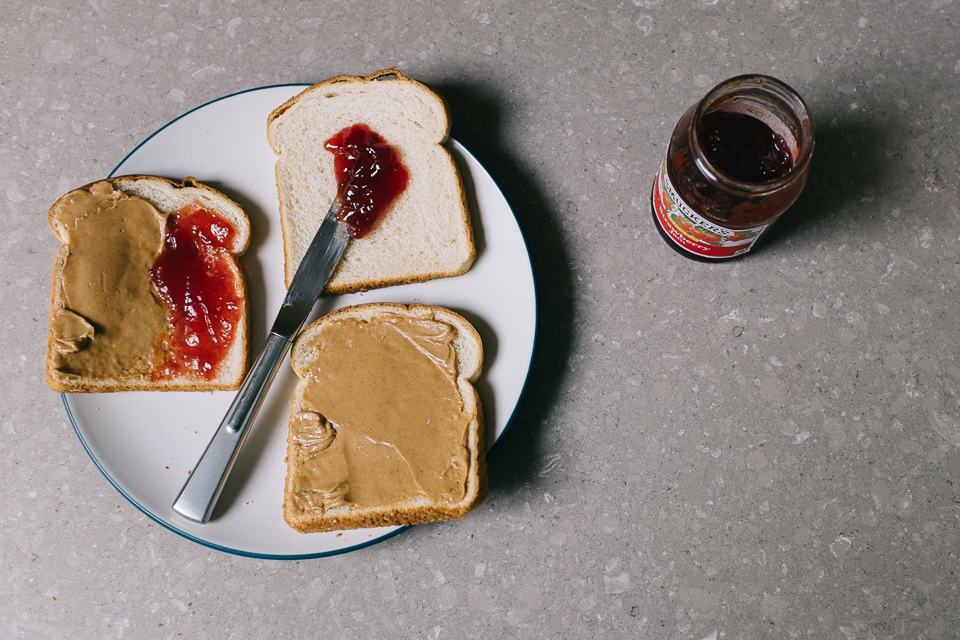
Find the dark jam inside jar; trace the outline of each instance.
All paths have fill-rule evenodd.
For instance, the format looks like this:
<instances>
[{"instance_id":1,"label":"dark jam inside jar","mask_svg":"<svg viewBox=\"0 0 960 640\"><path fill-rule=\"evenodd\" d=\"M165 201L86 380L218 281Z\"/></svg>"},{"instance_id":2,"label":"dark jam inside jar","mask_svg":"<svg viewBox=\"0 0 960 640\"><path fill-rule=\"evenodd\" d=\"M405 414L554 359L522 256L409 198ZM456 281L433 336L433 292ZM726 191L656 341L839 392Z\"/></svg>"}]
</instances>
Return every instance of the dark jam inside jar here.
<instances>
[{"instance_id":1,"label":"dark jam inside jar","mask_svg":"<svg viewBox=\"0 0 960 640\"><path fill-rule=\"evenodd\" d=\"M707 114L700 120L699 139L705 155L716 169L737 180L752 183L763 183L783 177L793 169L793 158L787 141L759 119L743 113L715 111Z\"/></svg>"},{"instance_id":2,"label":"dark jam inside jar","mask_svg":"<svg viewBox=\"0 0 960 640\"><path fill-rule=\"evenodd\" d=\"M800 96L791 88L777 79L760 75L743 75L722 82L683 114L672 133L665 158L656 176L651 194L651 207L655 226L668 245L688 258L707 261L730 260L747 253L776 220L797 198L804 186L814 145L814 126L809 110Z\"/></svg>"},{"instance_id":3,"label":"dark jam inside jar","mask_svg":"<svg viewBox=\"0 0 960 640\"><path fill-rule=\"evenodd\" d=\"M334 154L334 165L338 183L338 197L341 203L340 219L346 223L350 237L361 238L369 232L383 214L406 187L409 173L400 161L396 152L383 138L364 124L357 124L342 130L326 141L325 148Z\"/></svg>"},{"instance_id":4,"label":"dark jam inside jar","mask_svg":"<svg viewBox=\"0 0 960 640\"><path fill-rule=\"evenodd\" d=\"M216 377L220 365L232 345L243 307L240 268L236 257L230 252L236 232L232 225L217 214L194 202L169 217L164 246L149 274L158 295L167 304L170 323L163 362L154 369L152 378L156 380L190 377L210 380Z\"/></svg>"},{"instance_id":5,"label":"dark jam inside jar","mask_svg":"<svg viewBox=\"0 0 960 640\"><path fill-rule=\"evenodd\" d=\"M667 170L671 181L680 197L694 210L705 218L731 228L749 228L772 220L789 207L799 195L805 183L805 172L795 180L787 180L796 167L795 143L782 134L776 133L761 120L741 113L717 111L705 115L700 120L696 145L691 144L690 130L693 124L694 109L690 109L681 119L674 131L668 154ZM704 159L708 162L717 175L704 174ZM768 190L764 185L775 185Z\"/></svg>"}]
</instances>

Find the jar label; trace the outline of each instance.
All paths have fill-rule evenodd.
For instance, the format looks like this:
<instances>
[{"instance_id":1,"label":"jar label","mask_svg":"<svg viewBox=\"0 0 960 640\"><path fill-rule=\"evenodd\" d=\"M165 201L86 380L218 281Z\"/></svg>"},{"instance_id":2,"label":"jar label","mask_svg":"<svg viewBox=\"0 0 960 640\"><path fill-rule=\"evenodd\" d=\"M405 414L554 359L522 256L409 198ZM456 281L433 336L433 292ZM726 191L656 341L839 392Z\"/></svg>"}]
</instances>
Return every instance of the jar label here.
<instances>
[{"instance_id":1,"label":"jar label","mask_svg":"<svg viewBox=\"0 0 960 640\"><path fill-rule=\"evenodd\" d=\"M749 251L767 225L760 226L745 230L734 230L716 224L707 220L697 213L683 201L677 193L668 176L667 163L665 158L656 177L652 198L654 211L658 222L670 238L678 245L687 251L708 258L725 258L740 255Z\"/></svg>"}]
</instances>

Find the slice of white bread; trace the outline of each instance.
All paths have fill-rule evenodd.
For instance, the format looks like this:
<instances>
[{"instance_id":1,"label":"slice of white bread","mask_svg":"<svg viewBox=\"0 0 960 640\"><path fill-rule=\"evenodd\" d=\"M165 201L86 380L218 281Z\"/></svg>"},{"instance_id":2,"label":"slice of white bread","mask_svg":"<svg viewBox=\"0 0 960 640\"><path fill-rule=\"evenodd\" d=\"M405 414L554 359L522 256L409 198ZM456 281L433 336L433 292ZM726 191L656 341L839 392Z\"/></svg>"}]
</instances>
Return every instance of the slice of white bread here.
<instances>
[{"instance_id":1,"label":"slice of white bread","mask_svg":"<svg viewBox=\"0 0 960 640\"><path fill-rule=\"evenodd\" d=\"M286 462L288 466L283 507L285 520L293 528L303 533L369 527L416 524L463 517L482 503L487 494L486 447L482 408L473 384L480 375L483 359L482 344L476 330L460 315L441 307L387 303L375 303L342 308L319 319L302 332L291 352L291 363L300 379L292 397ZM455 377L463 428L462 457L462 497L452 500L434 499L422 491L402 492L388 503L358 504L353 499L353 488L373 482L387 483L389 462L374 458L379 479L357 478L355 469L348 466L344 482L328 493L320 492L321 501L304 499L305 475L334 463L317 458L351 442L360 442L366 446L375 441L367 432L361 435L341 432L342 427L322 415L312 403L311 398L326 398L340 385L350 388L365 375L344 370L345 379L338 379L340 370L327 372L327 381L314 369L323 365L318 342L327 346L325 329L345 323L349 327L384 319L441 322L443 332L452 329L453 369L445 375ZM437 398L445 394L446 385L427 390L409 388L415 366L433 367L438 361L403 364L400 379L391 378L391 367L376 367L374 358L365 365L376 368L370 379L378 382L356 390L360 401L372 415L384 415L382 407L388 407L387 413L408 416L396 403L409 402L421 392ZM419 417L431 418L419 424L410 424L401 419L403 435L396 437L440 439L434 429L442 419L428 410ZM305 416L318 418L325 428L324 442L306 432L302 422ZM388 440L388 458L395 452L409 465L415 463L403 457L410 447ZM410 471L433 477L447 477L444 468L418 469ZM358 330L351 328L348 334L352 347L364 354Z\"/></svg>"},{"instance_id":2,"label":"slice of white bread","mask_svg":"<svg viewBox=\"0 0 960 640\"><path fill-rule=\"evenodd\" d=\"M100 392L134 390L201 391L238 389L248 367L249 303L242 271L237 267L238 285L242 306L239 320L235 328L232 342L212 379L208 380L201 377L185 376L168 379L152 379L151 366L156 364L157 352L134 354L141 364L135 373L126 372L120 376L96 375L80 375L60 370L69 368L58 348L58 339L54 319L65 309L63 273L64 265L72 253L71 236L79 222L67 223L60 214L61 209L89 199L90 189L113 190L111 197L120 198L130 197L145 200L158 213L159 239L162 245L164 222L168 216L193 203L214 212L231 225L235 232L230 252L238 257L245 252L249 244L251 231L248 217L240 206L221 193L188 177L180 184L156 176L122 176L92 183L66 194L51 207L47 222L62 243L56 258L53 271L46 371L46 383L57 392ZM157 304L166 309L149 283L149 268L160 246L137 257L138 269L123 276L128 284L134 282L141 291L150 290ZM81 224L97 224L98 209L94 207ZM90 317L93 329L92 341L98 340L97 320ZM124 317L135 317L135 310L120 310ZM131 332L142 332L143 328L126 326L121 329ZM116 237L123 237L123 228L110 231ZM110 294L103 294L104 300L111 300ZM110 350L105 350L105 357L110 357Z\"/></svg>"},{"instance_id":3,"label":"slice of white bread","mask_svg":"<svg viewBox=\"0 0 960 640\"><path fill-rule=\"evenodd\" d=\"M285 251L285 275L288 286L320 223L337 194L337 182L334 171L334 155L324 148L325 142L341 130L358 123L366 124L396 149L400 161L410 171L407 187L367 235L349 244L324 292L339 294L463 274L476 259L472 228L461 179L452 157L441 144L448 138L450 124L445 104L432 90L391 68L364 77L342 75L310 87L269 114L267 126L268 139L277 156L276 173Z\"/></svg>"}]
</instances>

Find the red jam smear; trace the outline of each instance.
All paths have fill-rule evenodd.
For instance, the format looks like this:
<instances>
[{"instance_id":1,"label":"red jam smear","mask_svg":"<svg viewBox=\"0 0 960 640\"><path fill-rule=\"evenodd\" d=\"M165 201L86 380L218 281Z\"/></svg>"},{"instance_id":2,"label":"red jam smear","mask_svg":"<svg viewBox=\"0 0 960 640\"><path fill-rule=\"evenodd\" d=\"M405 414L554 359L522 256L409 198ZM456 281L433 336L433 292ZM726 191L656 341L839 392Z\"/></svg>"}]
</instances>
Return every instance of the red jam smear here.
<instances>
[{"instance_id":1,"label":"red jam smear","mask_svg":"<svg viewBox=\"0 0 960 640\"><path fill-rule=\"evenodd\" d=\"M230 252L236 232L232 225L214 212L195 202L184 207L168 218L165 244L148 275L159 296L168 306L170 321L164 362L155 368L152 376L154 380L188 377L210 380L216 377L220 365L229 350L242 315L242 292L239 265L235 255Z\"/></svg>"},{"instance_id":2,"label":"red jam smear","mask_svg":"<svg viewBox=\"0 0 960 640\"><path fill-rule=\"evenodd\" d=\"M325 148L334 154L335 173L338 181L338 197L341 203L340 219L347 224L348 232L352 238L361 238L367 234L393 202L406 188L409 175L405 166L400 162L396 152L385 140L363 123L345 128L325 142Z\"/></svg>"},{"instance_id":3,"label":"red jam smear","mask_svg":"<svg viewBox=\"0 0 960 640\"><path fill-rule=\"evenodd\" d=\"M761 183L777 179L789 173L793 167L793 159L787 141L759 119L742 113L717 111L703 116L698 133L704 153L712 165L728 176L742 182Z\"/></svg>"}]
</instances>

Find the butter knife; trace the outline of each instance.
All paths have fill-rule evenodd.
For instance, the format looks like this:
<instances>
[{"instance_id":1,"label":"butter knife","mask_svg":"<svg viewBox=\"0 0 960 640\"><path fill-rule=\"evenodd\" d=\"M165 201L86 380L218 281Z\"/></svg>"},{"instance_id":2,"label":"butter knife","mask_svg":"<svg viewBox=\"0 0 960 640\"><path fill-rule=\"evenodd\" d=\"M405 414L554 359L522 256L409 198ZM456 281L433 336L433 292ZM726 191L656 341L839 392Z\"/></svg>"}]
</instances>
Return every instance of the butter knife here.
<instances>
[{"instance_id":1,"label":"butter knife","mask_svg":"<svg viewBox=\"0 0 960 640\"><path fill-rule=\"evenodd\" d=\"M174 512L192 521L204 524L209 520L244 440L283 359L331 276L349 240L347 226L339 221L340 200L335 199L323 220L311 244L297 269L282 305L265 343L215 434L172 505Z\"/></svg>"}]
</instances>

